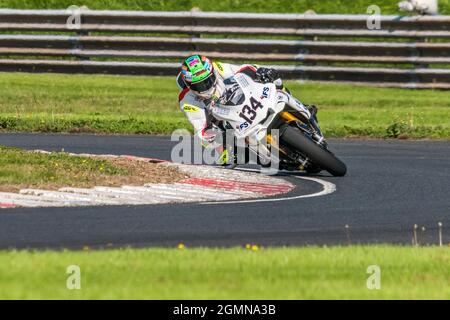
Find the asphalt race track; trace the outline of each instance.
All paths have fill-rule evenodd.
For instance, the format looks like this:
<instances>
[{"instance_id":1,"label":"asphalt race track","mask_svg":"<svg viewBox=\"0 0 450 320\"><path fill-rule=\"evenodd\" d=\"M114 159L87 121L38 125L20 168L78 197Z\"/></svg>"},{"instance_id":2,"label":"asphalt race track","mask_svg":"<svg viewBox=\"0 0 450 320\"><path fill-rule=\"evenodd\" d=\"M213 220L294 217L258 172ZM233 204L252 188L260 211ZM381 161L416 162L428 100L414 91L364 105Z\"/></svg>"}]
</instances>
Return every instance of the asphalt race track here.
<instances>
[{"instance_id":1,"label":"asphalt race track","mask_svg":"<svg viewBox=\"0 0 450 320\"><path fill-rule=\"evenodd\" d=\"M336 178L323 174L318 178L335 184L338 190L326 196L280 201L231 204L197 204L159 205L128 207L50 208L36 209L32 208L4 209L0 210L0 248L66 248L126 246L173 246L181 242L189 246L231 246L249 243L268 245L338 244L357 243L411 243L413 224L419 225L418 236L421 243L437 243L438 221L444 224L443 234L445 243L450 243L450 141L394 141L330 140L333 150L347 163L349 170L346 177ZM30 149L61 150L78 153L123 154L169 159L172 145L170 137L129 136L63 135L0 134L0 144ZM301 179L293 175L286 175L287 179L298 185L295 191L281 197L288 197L319 192L323 187L318 183Z\"/></svg>"}]
</instances>

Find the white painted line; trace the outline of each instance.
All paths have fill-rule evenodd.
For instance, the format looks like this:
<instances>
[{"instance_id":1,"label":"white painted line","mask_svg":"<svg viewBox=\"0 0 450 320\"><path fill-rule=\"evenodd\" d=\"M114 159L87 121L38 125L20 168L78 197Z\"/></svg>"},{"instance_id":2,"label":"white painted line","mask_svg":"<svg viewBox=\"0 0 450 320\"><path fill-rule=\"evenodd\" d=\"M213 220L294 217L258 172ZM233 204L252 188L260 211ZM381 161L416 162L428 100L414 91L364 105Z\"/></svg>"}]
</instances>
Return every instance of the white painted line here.
<instances>
[{"instance_id":1,"label":"white painted line","mask_svg":"<svg viewBox=\"0 0 450 320\"><path fill-rule=\"evenodd\" d=\"M295 178L307 180L316 182L322 185L323 189L319 192L304 195L289 197L269 199L257 199L247 200L227 201L223 201L205 202L201 203L202 205L213 204L231 204L248 203L271 202L275 202L295 200L305 198L324 196L332 193L336 191L336 185L332 183L318 178L308 177L304 177L294 176Z\"/></svg>"},{"instance_id":2,"label":"white painted line","mask_svg":"<svg viewBox=\"0 0 450 320\"><path fill-rule=\"evenodd\" d=\"M111 199L101 198L92 195L86 194L76 194L71 192L51 191L36 189L24 189L19 192L23 195L32 195L40 197L43 199L47 199L58 203L62 206L82 206L105 205L114 205L118 202Z\"/></svg>"},{"instance_id":3,"label":"white painted line","mask_svg":"<svg viewBox=\"0 0 450 320\"><path fill-rule=\"evenodd\" d=\"M200 196L210 196L211 200L223 197L224 198L232 199L248 197L255 197L259 196L257 193L244 191L228 190L220 190L213 188L202 186L190 184L180 183L177 183L170 185L170 190L176 191L185 195L191 196L200 194ZM152 188L152 184L146 184L145 187L148 188L148 192L150 192Z\"/></svg>"},{"instance_id":4,"label":"white painted line","mask_svg":"<svg viewBox=\"0 0 450 320\"><path fill-rule=\"evenodd\" d=\"M226 190L226 192L222 193L218 193L218 189L195 185L191 184L175 183L174 185L181 190L187 190L188 192L201 193L207 195L209 195L214 198L224 198L224 200L229 199L236 199L236 195L241 197L245 196L254 197L258 196L258 195L252 192L239 192L232 190Z\"/></svg>"},{"instance_id":5,"label":"white painted line","mask_svg":"<svg viewBox=\"0 0 450 320\"><path fill-rule=\"evenodd\" d=\"M19 194L15 193L6 193L0 192L0 202L12 203L19 206L32 207L46 206L50 207L55 206L61 206L61 201L50 198L40 196L26 195Z\"/></svg>"},{"instance_id":6,"label":"white painted line","mask_svg":"<svg viewBox=\"0 0 450 320\"><path fill-rule=\"evenodd\" d=\"M173 200L173 197L165 197L161 195L158 197L152 194L147 194L142 192L138 192L135 190L128 190L124 188L120 187L94 187L93 191L100 192L107 194L116 199L121 199L123 204L143 204L141 205L150 204L157 204L171 202L168 200ZM128 203L127 200L130 200L134 203ZM162 200L159 198L163 198Z\"/></svg>"},{"instance_id":7,"label":"white painted line","mask_svg":"<svg viewBox=\"0 0 450 320\"><path fill-rule=\"evenodd\" d=\"M56 191L52 191L36 189L24 189L20 191L20 194L25 195L44 196L46 197L55 199L57 201L63 201L84 202L89 202L92 200L88 197L82 196L71 193L67 193Z\"/></svg>"},{"instance_id":8,"label":"white painted line","mask_svg":"<svg viewBox=\"0 0 450 320\"><path fill-rule=\"evenodd\" d=\"M162 191L166 194L168 193L171 194L182 195L186 198L193 197L200 197L209 200L217 198L217 189L213 192L208 189L201 190L201 188L189 188L191 189L186 188L186 185L180 184L173 184L171 188L166 191ZM152 196L155 194L153 189L149 186L141 187L135 187L125 186L122 188L129 190L135 190L141 194L148 196ZM236 199L236 197L231 195L226 195L224 196L220 195L218 196L224 198L224 200L229 199Z\"/></svg>"},{"instance_id":9,"label":"white painted line","mask_svg":"<svg viewBox=\"0 0 450 320\"><path fill-rule=\"evenodd\" d=\"M92 189L82 188L63 188L58 191L86 195L100 203L104 204L117 205L121 205L128 204L130 200L135 204L146 204L136 198L126 195L100 191Z\"/></svg>"},{"instance_id":10,"label":"white painted line","mask_svg":"<svg viewBox=\"0 0 450 320\"><path fill-rule=\"evenodd\" d=\"M197 166L178 164L171 163L170 165L177 167L180 170L186 173L193 178L208 178L228 180L249 182L269 184L286 184L287 182L279 177L262 175L261 174L255 175L249 172L258 172L260 171L244 170L239 169L241 168L232 169L234 170L218 167Z\"/></svg>"}]
</instances>

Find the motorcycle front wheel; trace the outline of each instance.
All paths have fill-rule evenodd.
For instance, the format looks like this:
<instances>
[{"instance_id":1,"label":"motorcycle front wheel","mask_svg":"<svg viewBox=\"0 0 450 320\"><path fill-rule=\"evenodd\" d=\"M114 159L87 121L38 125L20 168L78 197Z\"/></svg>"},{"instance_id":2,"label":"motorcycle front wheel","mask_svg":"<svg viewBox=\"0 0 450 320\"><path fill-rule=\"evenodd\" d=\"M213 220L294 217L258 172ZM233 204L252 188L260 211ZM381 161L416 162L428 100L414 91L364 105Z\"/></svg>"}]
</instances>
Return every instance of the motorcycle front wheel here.
<instances>
[{"instance_id":1,"label":"motorcycle front wheel","mask_svg":"<svg viewBox=\"0 0 450 320\"><path fill-rule=\"evenodd\" d=\"M334 176L344 176L347 171L346 165L333 154L329 151L323 148L314 142L309 138L298 128L287 126L281 136L281 140L292 147L303 155L316 165L327 171Z\"/></svg>"}]
</instances>

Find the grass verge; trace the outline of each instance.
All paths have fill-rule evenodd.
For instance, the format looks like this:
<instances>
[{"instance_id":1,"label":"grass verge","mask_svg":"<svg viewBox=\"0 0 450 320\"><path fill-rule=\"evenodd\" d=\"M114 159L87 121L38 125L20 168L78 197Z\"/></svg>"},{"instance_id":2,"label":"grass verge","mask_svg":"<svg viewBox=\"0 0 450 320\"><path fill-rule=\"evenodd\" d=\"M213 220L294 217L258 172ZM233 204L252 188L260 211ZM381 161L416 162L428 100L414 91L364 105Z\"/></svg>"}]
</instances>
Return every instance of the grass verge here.
<instances>
[{"instance_id":1,"label":"grass verge","mask_svg":"<svg viewBox=\"0 0 450 320\"><path fill-rule=\"evenodd\" d=\"M0 7L7 8L34 9L64 9L71 5L88 5L90 9L135 10L147 10L182 11L197 7L204 11L259 12L302 13L311 9L318 13L340 13L365 14L369 6L375 3L370 0L322 0L318 1L314 0L271 0L267 1L255 0L225 0L218 2L212 2L208 0L137 0L130 1L114 0L92 0L88 1L82 0L2 0ZM389 0L377 0L375 4L381 8L383 14L398 14L397 1ZM440 12L447 15L450 11L450 0L439 0Z\"/></svg>"},{"instance_id":2,"label":"grass verge","mask_svg":"<svg viewBox=\"0 0 450 320\"><path fill-rule=\"evenodd\" d=\"M225 249L144 249L140 250L132 249L97 251L32 252L24 251L0 251L0 299L192 299L424 299L450 299L450 252L449 248L425 247L420 248L384 246L356 247L337 247L275 248L254 250L245 250L241 248ZM67 290L66 285L67 276L66 270L69 265L78 265L81 270L81 290ZM369 275L366 270L372 265L380 266L381 273L381 290L369 290L366 285Z\"/></svg>"},{"instance_id":3,"label":"grass verge","mask_svg":"<svg viewBox=\"0 0 450 320\"><path fill-rule=\"evenodd\" d=\"M0 147L0 191L14 192L24 188L40 188L52 190L64 187L91 187L100 185L107 186L140 185L147 183L161 183L178 181L185 177L174 168L151 163L121 159L106 159L71 156L63 152L56 152L48 154L30 152L14 148Z\"/></svg>"},{"instance_id":4,"label":"grass verge","mask_svg":"<svg viewBox=\"0 0 450 320\"><path fill-rule=\"evenodd\" d=\"M168 134L177 128L191 128L178 106L178 89L172 77L145 77L90 75L35 74L19 73L0 73L0 131L63 132L121 133L130 134ZM360 136L380 138L450 138L450 93L446 91L422 90L418 91L386 88L360 87L342 84L286 82L293 94L305 103L316 104L319 108L319 120L326 137L351 137Z\"/></svg>"}]
</instances>

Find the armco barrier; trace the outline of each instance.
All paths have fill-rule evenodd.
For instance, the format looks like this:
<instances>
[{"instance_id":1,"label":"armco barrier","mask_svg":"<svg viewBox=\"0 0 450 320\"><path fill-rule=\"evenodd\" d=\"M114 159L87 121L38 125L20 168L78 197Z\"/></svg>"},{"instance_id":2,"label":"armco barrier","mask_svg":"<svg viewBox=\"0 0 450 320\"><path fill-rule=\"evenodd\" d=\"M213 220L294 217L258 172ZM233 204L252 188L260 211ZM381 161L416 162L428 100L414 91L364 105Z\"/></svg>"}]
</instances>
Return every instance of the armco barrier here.
<instances>
[{"instance_id":1,"label":"armco barrier","mask_svg":"<svg viewBox=\"0 0 450 320\"><path fill-rule=\"evenodd\" d=\"M253 62L278 67L285 78L326 81L338 81L410 88L450 88L450 69L445 68L450 64L450 16L422 16L414 17L380 16L381 29L372 30L367 27L368 15L321 15L187 12L82 11L78 25L67 24L71 20L71 13L64 10L24 10L0 9L0 71L132 74L141 75L176 75L179 59L193 53L201 53L216 59Z\"/></svg>"}]
</instances>

